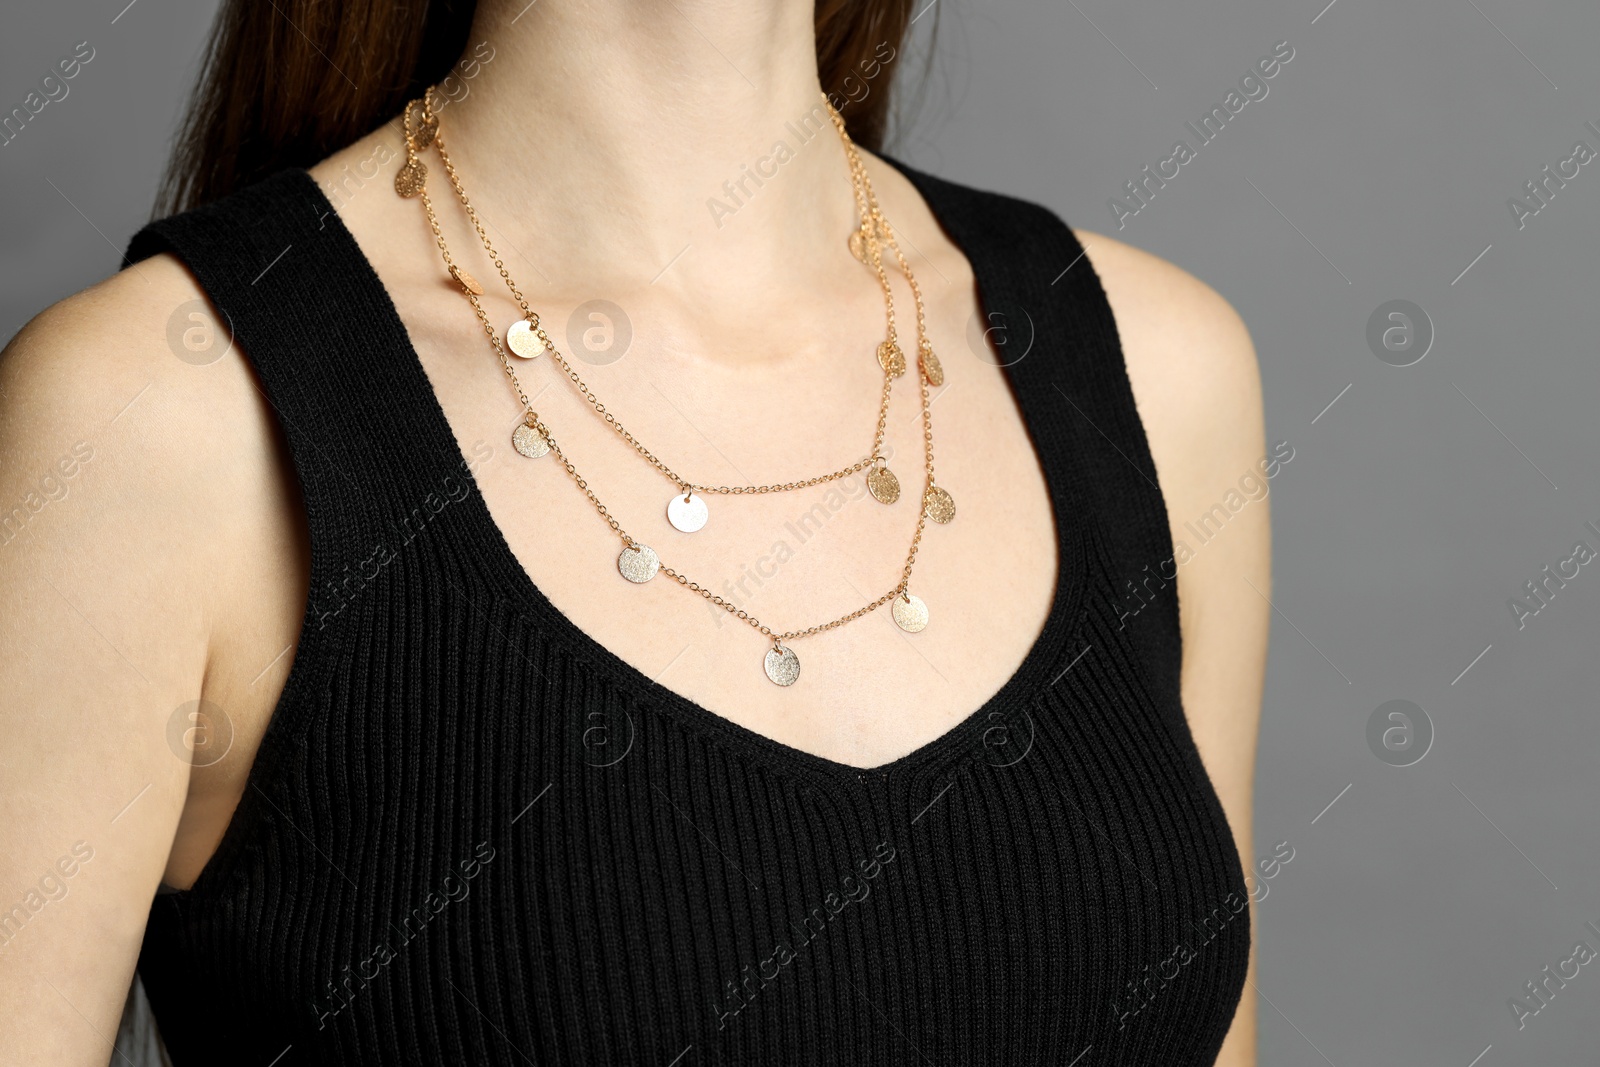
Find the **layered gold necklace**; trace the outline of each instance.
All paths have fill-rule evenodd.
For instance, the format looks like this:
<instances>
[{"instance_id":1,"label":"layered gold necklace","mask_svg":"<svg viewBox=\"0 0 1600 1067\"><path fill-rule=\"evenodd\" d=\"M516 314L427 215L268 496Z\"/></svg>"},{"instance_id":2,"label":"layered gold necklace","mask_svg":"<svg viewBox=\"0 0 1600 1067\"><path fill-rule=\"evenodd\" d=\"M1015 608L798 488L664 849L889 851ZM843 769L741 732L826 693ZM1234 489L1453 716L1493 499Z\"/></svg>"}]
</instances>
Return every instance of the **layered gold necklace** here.
<instances>
[{"instance_id":1,"label":"layered gold necklace","mask_svg":"<svg viewBox=\"0 0 1600 1067\"><path fill-rule=\"evenodd\" d=\"M773 643L763 660L767 677L782 687L797 681L801 664L790 643L840 627L889 603L895 623L912 634L927 627L929 615L925 601L909 591L913 568L927 522L948 523L955 517L953 497L935 482L930 388L943 384L943 370L926 335L925 307L919 285L879 206L869 178L839 113L823 94L823 103L841 140L847 158L859 222L847 238L851 253L874 271L885 299L886 337L875 349L884 380L871 450L865 457L830 473L783 483L735 486L703 484L682 476L647 447L606 407L557 348L512 277L466 193L444 143L433 88L407 106L404 118L407 159L394 181L400 196L420 198L447 270L471 304L524 412L511 440L516 451L533 460L552 453L622 543L617 570L628 581L641 584L661 573L747 624ZM846 615L802 629L777 632L750 613L663 563L655 550L631 536L579 472L521 386L512 357L524 362L548 353L597 415L675 487L667 506L667 519L677 530L690 534L703 528L709 516L705 496L765 494L798 491L865 471L869 493L882 504L894 504L901 495L900 483L883 454L893 380L907 374L908 362L898 342L893 295L884 261L885 250L892 254L913 295L916 313L917 359L925 474L922 507L898 583L882 595ZM500 335L482 304L483 286L453 260L427 189L427 168L419 156L431 147L436 151L454 192L522 315Z\"/></svg>"}]
</instances>

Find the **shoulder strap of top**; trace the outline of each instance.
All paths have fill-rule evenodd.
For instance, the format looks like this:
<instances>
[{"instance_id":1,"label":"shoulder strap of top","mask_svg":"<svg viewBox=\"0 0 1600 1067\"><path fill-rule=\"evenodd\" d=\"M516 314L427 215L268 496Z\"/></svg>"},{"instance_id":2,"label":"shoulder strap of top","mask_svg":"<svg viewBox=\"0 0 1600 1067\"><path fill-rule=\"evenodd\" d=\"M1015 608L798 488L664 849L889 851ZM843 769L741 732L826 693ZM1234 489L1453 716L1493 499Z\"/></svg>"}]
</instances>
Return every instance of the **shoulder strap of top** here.
<instances>
[{"instance_id":1,"label":"shoulder strap of top","mask_svg":"<svg viewBox=\"0 0 1600 1067\"><path fill-rule=\"evenodd\" d=\"M308 172L291 168L213 204L146 225L132 240L126 258L132 263L161 252L172 252L193 273L250 363L286 437L305 504L313 551L306 635L323 631L355 604L415 521L447 495L456 499L473 488L458 451L405 448L398 459L393 445L413 426L428 420L433 393L419 362L395 356L410 345L388 293Z\"/></svg>"},{"instance_id":2,"label":"shoulder strap of top","mask_svg":"<svg viewBox=\"0 0 1600 1067\"><path fill-rule=\"evenodd\" d=\"M1102 285L1075 233L1055 213L1038 204L953 183L884 157L913 183L974 269L989 337L996 345L1052 485L1066 485L1095 512L1092 516L1075 515L1063 509L1070 501L1058 496L1056 512L1060 522L1095 520L1115 571L1108 576L1112 595L1121 600L1129 583L1153 599L1134 630L1167 693L1178 693L1181 653L1173 549L1167 511L1127 372L1116 323Z\"/></svg>"}]
</instances>

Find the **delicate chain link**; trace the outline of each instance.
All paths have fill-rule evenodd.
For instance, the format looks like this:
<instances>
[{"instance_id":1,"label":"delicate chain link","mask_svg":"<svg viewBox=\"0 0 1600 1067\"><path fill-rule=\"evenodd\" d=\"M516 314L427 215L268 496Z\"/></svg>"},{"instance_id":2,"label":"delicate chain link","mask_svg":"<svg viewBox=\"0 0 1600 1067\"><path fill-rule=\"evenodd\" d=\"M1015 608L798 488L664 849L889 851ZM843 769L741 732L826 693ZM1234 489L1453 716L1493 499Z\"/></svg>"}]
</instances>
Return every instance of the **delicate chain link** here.
<instances>
[{"instance_id":1,"label":"delicate chain link","mask_svg":"<svg viewBox=\"0 0 1600 1067\"><path fill-rule=\"evenodd\" d=\"M435 124L432 140L455 192L493 263L543 345L593 407L637 452L685 491L739 495L788 491L826 483L881 463L893 374L884 366L884 384L871 456L832 474L784 484L752 486L701 486L682 479L626 430L560 354L512 278L466 194L444 144L432 106L433 90L430 86L422 101L414 101L405 108L404 125L409 160L415 161L418 149L413 113L421 103L420 123ZM883 262L883 247L889 247L914 296L919 359L918 374L925 459L924 501L935 485L929 385L921 367L921 355L932 350L926 335L925 303L913 272L877 202L870 179L840 115L823 94L823 101L841 138L850 169L864 246L885 298L888 343L897 345L892 289ZM524 422L542 437L577 487L628 549L640 547L587 483L535 410L521 385L501 339L464 271L455 264L424 182L417 192L449 274L460 284L525 411ZM906 594L927 521L926 506L919 510L918 520L898 585L851 613L802 630L775 632L755 616L663 563L660 572L774 641L774 646L841 627Z\"/></svg>"},{"instance_id":2,"label":"delicate chain link","mask_svg":"<svg viewBox=\"0 0 1600 1067\"><path fill-rule=\"evenodd\" d=\"M543 325L541 317L529 304L494 246L485 226L470 201L441 136L435 132L433 144L456 195L502 279L544 348L599 416L643 458L685 492L695 491L710 494L745 495L792 491L838 480L859 472L880 462L888 415L891 377L886 368L872 450L867 456L848 466L827 474L785 483L747 486L711 486L692 482L678 474L632 434L587 385L550 338ZM895 337L894 310L887 279L880 270L880 279L886 299L887 337L892 342ZM516 375L508 363L507 372L515 383ZM858 203L865 203L857 189ZM519 383L515 385L520 396L522 391Z\"/></svg>"}]
</instances>

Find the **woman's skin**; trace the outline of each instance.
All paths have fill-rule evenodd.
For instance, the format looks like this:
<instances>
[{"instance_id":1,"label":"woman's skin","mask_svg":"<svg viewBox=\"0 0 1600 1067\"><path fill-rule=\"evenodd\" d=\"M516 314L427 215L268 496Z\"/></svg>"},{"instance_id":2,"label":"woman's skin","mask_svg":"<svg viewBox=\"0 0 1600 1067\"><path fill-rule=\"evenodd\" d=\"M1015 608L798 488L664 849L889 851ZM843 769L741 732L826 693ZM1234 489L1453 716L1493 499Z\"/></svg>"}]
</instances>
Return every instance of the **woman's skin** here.
<instances>
[{"instance_id":1,"label":"woman's skin","mask_svg":"<svg viewBox=\"0 0 1600 1067\"><path fill-rule=\"evenodd\" d=\"M191 886L222 836L290 667L307 591L309 553L299 492L274 415L239 349L203 368L173 357L167 320L201 290L179 262L160 255L51 307L22 330L0 362L0 505L9 510L54 473L56 496L0 538L0 731L0 922L80 840L93 852L0 951L0 1061L104 1065L156 885ZM707 204L813 107L818 86L808 1L607 0L568 6L484 0L466 52L479 61L441 117L445 140L507 266L564 350L571 310L598 296L624 309L634 333L625 357L605 367L573 362L633 433L690 479L722 484L791 480L852 463L869 445L882 377L871 354L884 326L880 289L845 248L855 212L842 151L830 132L811 141L719 226ZM908 639L880 612L796 645L805 673L795 689L775 688L762 673L763 638L665 579L637 587L615 578L616 540L557 463L522 459L508 442L519 408L466 300L447 278L419 203L393 194L402 141L391 123L313 169L393 297L465 455L483 457L474 470L492 514L534 583L582 628L626 661L716 713L795 748L863 768L887 763L951 729L1007 680L1041 631L1055 577L1055 536L1042 473L994 353L977 354L968 339L979 309L970 268L906 179L872 156L865 163L927 298L929 333L948 375L934 410L939 481L957 500L957 521L926 533L913 580L933 625ZM547 359L519 366L526 389L584 474L634 535L713 589L744 577L734 596L779 630L847 613L896 583L916 511L852 498L778 568L763 560L788 524L823 502L826 488L755 498L710 497L711 524L690 538L665 527L669 485L599 421ZM1109 295L1175 533L1220 500L1265 454L1257 366L1245 327L1222 298L1176 267L1103 236L1079 233ZM1179 574L1185 712L1247 864L1251 856L1251 781L1269 615L1268 510L1265 500L1244 508ZM484 303L502 330L516 311L430 156L431 190L454 253L489 289ZM221 708L234 737L221 762L197 768L168 742L174 712L198 698ZM903 484L921 485L920 432L909 377L896 385L888 439ZM1254 994L1248 986L1219 1064L1254 1064ZM914 336L911 291L893 274L902 336ZM64 477L58 464L81 440L93 453ZM383 366L373 366L369 388L389 388Z\"/></svg>"}]
</instances>

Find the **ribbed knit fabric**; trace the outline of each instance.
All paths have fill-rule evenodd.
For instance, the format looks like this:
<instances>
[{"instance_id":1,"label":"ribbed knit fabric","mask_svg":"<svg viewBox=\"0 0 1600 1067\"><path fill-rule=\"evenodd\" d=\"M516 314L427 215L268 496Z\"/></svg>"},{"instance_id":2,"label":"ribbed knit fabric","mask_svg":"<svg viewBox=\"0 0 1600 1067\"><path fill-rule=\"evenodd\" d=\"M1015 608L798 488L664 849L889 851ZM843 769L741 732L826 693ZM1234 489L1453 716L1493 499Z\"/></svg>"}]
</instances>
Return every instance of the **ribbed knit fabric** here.
<instances>
[{"instance_id":1,"label":"ribbed knit fabric","mask_svg":"<svg viewBox=\"0 0 1600 1067\"><path fill-rule=\"evenodd\" d=\"M863 771L793 750L716 716L641 675L575 627L532 585L492 521L387 292L311 177L291 169L207 208L152 224L133 239L131 260L169 249L186 262L229 322L283 425L305 500L312 548L312 591L290 676L222 845L193 888L155 899L139 967L176 1064L433 1065L1196 1065L1213 1063L1244 985L1250 932L1240 860L1180 708L1177 589L1149 578L1172 553L1165 512L1106 298L1073 233L1046 208L944 182L898 163L972 262L991 324L1006 329L1007 372L1044 468L1059 529L1059 587L1044 631L1013 679L951 732L886 767ZM1149 605L1129 616L1122 593L1137 580Z\"/></svg>"}]
</instances>

